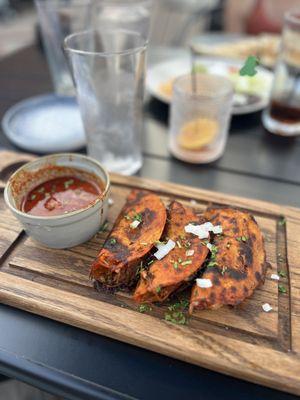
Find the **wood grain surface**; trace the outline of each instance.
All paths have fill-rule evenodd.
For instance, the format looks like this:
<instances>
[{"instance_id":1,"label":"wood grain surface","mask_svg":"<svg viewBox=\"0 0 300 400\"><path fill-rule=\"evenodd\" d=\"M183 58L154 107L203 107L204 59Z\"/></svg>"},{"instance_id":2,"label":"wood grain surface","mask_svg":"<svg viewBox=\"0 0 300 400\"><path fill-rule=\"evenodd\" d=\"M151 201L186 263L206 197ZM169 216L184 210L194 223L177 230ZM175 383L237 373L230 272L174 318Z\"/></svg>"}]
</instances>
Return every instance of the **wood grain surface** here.
<instances>
[{"instance_id":1,"label":"wood grain surface","mask_svg":"<svg viewBox=\"0 0 300 400\"><path fill-rule=\"evenodd\" d=\"M22 233L21 228L5 207L2 194L0 190L0 300L4 303L84 329L227 374L300 395L300 264L298 254L300 246L300 209L276 205L173 184L133 177L127 177L111 174L113 204L110 208L108 219L110 228L124 203L127 195L132 188L144 188L157 192L166 204L175 198L187 205L191 205L191 199L198 203L192 206L201 213L209 203L240 207L253 213L265 237L267 260L270 264L265 284L256 290L252 297L236 308L225 307L214 311L199 311L189 319L186 326L178 326L164 320L167 305L154 306L147 314L140 313L129 292L96 292L88 276L91 263L105 240L107 232L99 233L87 243L67 250L51 250L35 242ZM270 279L271 274L283 270L286 274L279 283L287 289L287 293L278 293L278 282ZM263 312L262 305L267 302L274 308L270 313ZM283 216L287 219L284 225L280 223ZM0 152L0 175L1 171L1 156Z\"/></svg>"}]
</instances>

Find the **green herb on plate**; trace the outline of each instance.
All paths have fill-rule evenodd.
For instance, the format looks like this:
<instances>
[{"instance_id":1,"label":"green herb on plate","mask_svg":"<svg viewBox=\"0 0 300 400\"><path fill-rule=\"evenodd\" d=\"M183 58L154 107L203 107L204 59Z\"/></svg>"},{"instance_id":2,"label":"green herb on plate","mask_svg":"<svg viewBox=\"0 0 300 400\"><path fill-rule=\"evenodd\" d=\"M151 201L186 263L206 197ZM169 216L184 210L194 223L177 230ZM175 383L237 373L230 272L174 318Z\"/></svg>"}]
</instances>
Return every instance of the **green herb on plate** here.
<instances>
[{"instance_id":1,"label":"green herb on plate","mask_svg":"<svg viewBox=\"0 0 300 400\"><path fill-rule=\"evenodd\" d=\"M259 64L260 63L258 58L256 56L250 55L246 60L243 66L240 70L239 72L240 76L249 76L251 77L257 74L257 70L256 69Z\"/></svg>"}]
</instances>

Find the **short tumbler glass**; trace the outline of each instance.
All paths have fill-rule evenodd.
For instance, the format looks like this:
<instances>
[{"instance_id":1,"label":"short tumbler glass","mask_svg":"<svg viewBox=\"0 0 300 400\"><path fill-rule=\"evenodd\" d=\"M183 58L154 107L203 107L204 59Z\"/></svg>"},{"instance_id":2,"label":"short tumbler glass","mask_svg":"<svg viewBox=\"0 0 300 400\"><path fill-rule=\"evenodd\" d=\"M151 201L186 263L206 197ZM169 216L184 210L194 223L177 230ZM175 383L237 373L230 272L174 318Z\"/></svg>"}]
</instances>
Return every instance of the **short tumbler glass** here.
<instances>
[{"instance_id":1,"label":"short tumbler glass","mask_svg":"<svg viewBox=\"0 0 300 400\"><path fill-rule=\"evenodd\" d=\"M98 160L110 171L130 175L139 170L142 164L141 144L142 124L142 113L145 67L145 55L147 43L141 36L135 32L124 30L114 30L101 29L82 32L71 35L65 39L65 48L69 56L75 83L79 105L87 139L88 154Z\"/></svg>"},{"instance_id":2,"label":"short tumbler glass","mask_svg":"<svg viewBox=\"0 0 300 400\"><path fill-rule=\"evenodd\" d=\"M281 136L300 136L300 8L289 11L285 14L284 23L281 40L280 50L277 59L269 107L263 112L263 123L265 128L272 133Z\"/></svg>"},{"instance_id":3,"label":"short tumbler glass","mask_svg":"<svg viewBox=\"0 0 300 400\"><path fill-rule=\"evenodd\" d=\"M63 49L63 42L65 37L77 31L81 31L89 29L93 26L93 19L95 16L93 0L35 0L37 12L48 63L54 87L55 93L62 96L75 96L75 90Z\"/></svg>"},{"instance_id":4,"label":"short tumbler glass","mask_svg":"<svg viewBox=\"0 0 300 400\"><path fill-rule=\"evenodd\" d=\"M233 88L230 81L220 76L199 73L200 74L189 74L180 77L175 80L173 86L173 94L171 108L170 124L169 147L172 154L178 159L192 163L207 163L212 162L219 158L223 154L227 140L233 95Z\"/></svg>"}]
</instances>

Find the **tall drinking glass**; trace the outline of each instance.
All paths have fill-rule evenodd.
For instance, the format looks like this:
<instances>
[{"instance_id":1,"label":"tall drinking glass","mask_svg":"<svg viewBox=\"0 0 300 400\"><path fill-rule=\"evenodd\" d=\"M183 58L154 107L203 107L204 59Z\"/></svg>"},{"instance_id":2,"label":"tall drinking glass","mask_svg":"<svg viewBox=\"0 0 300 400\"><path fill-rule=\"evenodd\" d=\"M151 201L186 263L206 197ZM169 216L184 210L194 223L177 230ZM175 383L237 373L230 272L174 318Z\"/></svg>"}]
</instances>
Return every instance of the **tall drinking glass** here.
<instances>
[{"instance_id":1,"label":"tall drinking glass","mask_svg":"<svg viewBox=\"0 0 300 400\"><path fill-rule=\"evenodd\" d=\"M294 10L286 13L285 17L280 50L276 65L274 80L271 95L270 105L263 115L263 124L267 130L275 134L283 136L291 136L300 135L300 9Z\"/></svg>"},{"instance_id":2,"label":"tall drinking glass","mask_svg":"<svg viewBox=\"0 0 300 400\"><path fill-rule=\"evenodd\" d=\"M95 14L93 6L94 6L93 0L35 0L42 36L48 63L54 87L55 93L59 95L70 96L75 96L75 91L73 83L63 50L63 40L70 34L79 31L90 29L92 27Z\"/></svg>"},{"instance_id":3,"label":"tall drinking glass","mask_svg":"<svg viewBox=\"0 0 300 400\"><path fill-rule=\"evenodd\" d=\"M143 95L145 67L145 55L147 42L140 35L135 32L124 30L113 30L99 29L73 34L66 38L65 47L70 59L77 92L77 96L87 139L88 154L102 162L109 171L122 173L126 175L135 173L142 166L141 144Z\"/></svg>"}]
</instances>

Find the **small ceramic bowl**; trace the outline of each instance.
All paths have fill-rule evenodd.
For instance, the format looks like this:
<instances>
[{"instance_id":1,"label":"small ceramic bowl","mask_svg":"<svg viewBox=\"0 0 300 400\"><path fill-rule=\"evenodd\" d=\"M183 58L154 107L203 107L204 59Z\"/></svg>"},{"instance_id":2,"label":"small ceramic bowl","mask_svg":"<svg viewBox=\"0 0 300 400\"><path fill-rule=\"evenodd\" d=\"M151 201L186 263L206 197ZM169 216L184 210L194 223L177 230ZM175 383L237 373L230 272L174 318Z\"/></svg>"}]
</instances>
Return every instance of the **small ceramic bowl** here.
<instances>
[{"instance_id":1,"label":"small ceramic bowl","mask_svg":"<svg viewBox=\"0 0 300 400\"><path fill-rule=\"evenodd\" d=\"M10 178L5 188L4 194L5 202L15 216L23 226L27 234L37 241L51 248L66 248L75 246L88 240L97 232L105 221L107 216L110 185L108 174L101 164L91 158L83 155L82 154L59 154L43 157L28 163L17 170ZM21 211L21 203L27 193L38 185L48 180L65 174L64 169L60 167L74 168L81 174L77 177L92 176L94 181L102 186L103 191L97 199L86 207L66 214L55 216L34 216Z\"/></svg>"}]
</instances>

